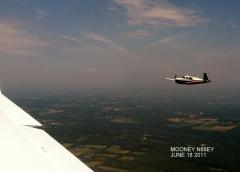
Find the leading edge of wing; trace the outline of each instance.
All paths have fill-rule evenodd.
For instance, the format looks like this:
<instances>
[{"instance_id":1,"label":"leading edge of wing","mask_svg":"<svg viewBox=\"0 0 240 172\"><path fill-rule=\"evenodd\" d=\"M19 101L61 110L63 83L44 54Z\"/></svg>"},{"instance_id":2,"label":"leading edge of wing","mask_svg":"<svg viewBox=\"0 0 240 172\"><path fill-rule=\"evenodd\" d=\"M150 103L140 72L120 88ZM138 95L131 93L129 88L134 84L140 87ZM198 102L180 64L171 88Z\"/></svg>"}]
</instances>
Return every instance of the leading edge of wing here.
<instances>
[{"instance_id":1,"label":"leading edge of wing","mask_svg":"<svg viewBox=\"0 0 240 172\"><path fill-rule=\"evenodd\" d=\"M31 126L41 126L41 124L20 108L3 95L0 95L0 134L1 138L0 151L1 152L0 159L1 164L0 171L4 171L37 172L80 172L94 172L60 144L50 136L43 130L39 128L35 128Z\"/></svg>"},{"instance_id":2,"label":"leading edge of wing","mask_svg":"<svg viewBox=\"0 0 240 172\"><path fill-rule=\"evenodd\" d=\"M0 111L8 117L13 122L18 125L33 126L42 126L42 124L40 123L23 110L10 100L1 93L0 94Z\"/></svg>"}]
</instances>

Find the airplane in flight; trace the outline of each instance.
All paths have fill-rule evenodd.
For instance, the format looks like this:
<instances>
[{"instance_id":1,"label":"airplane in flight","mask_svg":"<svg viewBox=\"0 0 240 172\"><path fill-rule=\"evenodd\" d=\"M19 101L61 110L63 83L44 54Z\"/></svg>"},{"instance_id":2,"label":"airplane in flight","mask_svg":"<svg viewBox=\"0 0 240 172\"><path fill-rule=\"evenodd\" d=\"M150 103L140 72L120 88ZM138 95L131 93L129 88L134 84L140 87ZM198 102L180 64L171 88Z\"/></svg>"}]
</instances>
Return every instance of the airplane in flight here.
<instances>
[{"instance_id":1,"label":"airplane in flight","mask_svg":"<svg viewBox=\"0 0 240 172\"><path fill-rule=\"evenodd\" d=\"M0 92L0 159L0 163L1 161L0 170L2 172L93 172L93 171L49 135L42 129L42 125L36 120L6 97Z\"/></svg>"},{"instance_id":2,"label":"airplane in flight","mask_svg":"<svg viewBox=\"0 0 240 172\"><path fill-rule=\"evenodd\" d=\"M196 77L188 75L183 76L181 77L177 77L177 76L176 74L174 79L170 78L165 78L168 80L174 81L178 84L184 84L188 85L199 84L203 84L211 82L212 81L208 79L207 73L203 73L203 78Z\"/></svg>"}]
</instances>

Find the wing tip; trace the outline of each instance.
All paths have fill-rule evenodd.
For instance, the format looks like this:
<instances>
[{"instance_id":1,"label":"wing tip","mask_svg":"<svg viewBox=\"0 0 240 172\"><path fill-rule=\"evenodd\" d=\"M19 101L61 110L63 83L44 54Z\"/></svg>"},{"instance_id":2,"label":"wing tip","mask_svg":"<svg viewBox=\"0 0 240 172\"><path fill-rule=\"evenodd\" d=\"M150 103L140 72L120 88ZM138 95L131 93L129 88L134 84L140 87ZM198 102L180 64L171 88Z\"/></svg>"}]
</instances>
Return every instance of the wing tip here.
<instances>
[{"instance_id":1,"label":"wing tip","mask_svg":"<svg viewBox=\"0 0 240 172\"><path fill-rule=\"evenodd\" d=\"M174 81L176 79L168 78L164 78L168 80Z\"/></svg>"}]
</instances>

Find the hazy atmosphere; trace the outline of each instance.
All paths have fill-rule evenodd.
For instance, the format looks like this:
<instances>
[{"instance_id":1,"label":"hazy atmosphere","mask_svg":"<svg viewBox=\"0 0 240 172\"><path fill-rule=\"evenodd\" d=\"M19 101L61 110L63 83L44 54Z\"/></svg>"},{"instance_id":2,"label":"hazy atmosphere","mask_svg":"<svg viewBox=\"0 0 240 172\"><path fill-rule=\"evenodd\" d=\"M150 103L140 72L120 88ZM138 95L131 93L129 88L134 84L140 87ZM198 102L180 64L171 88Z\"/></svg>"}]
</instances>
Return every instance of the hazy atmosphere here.
<instances>
[{"instance_id":1,"label":"hazy atmosphere","mask_svg":"<svg viewBox=\"0 0 240 172\"><path fill-rule=\"evenodd\" d=\"M175 73L202 76L202 72L206 72L213 81L209 87L216 88L239 88L240 80L239 74L240 52L240 22L239 1L210 0L183 0L179 1L175 0L89 0L61 0L55 1L43 0L39 1L33 0L2 0L0 4L0 77L1 87L6 88L65 88L69 89L122 87L145 88L168 88L171 83L163 78L168 77L173 77Z\"/></svg>"}]
</instances>

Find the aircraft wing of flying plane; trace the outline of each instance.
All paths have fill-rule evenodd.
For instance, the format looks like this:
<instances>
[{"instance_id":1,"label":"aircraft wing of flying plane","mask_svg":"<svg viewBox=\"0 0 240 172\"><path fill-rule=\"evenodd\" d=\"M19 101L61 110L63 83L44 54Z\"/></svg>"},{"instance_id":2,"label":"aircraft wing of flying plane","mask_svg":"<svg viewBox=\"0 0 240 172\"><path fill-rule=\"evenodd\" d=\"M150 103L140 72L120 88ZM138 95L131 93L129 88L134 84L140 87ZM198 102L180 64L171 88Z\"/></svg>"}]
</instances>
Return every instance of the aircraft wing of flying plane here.
<instances>
[{"instance_id":1,"label":"aircraft wing of flying plane","mask_svg":"<svg viewBox=\"0 0 240 172\"><path fill-rule=\"evenodd\" d=\"M19 107L2 94L0 92L0 171L3 172L94 172L50 136L43 130L41 128L42 125Z\"/></svg>"}]
</instances>

